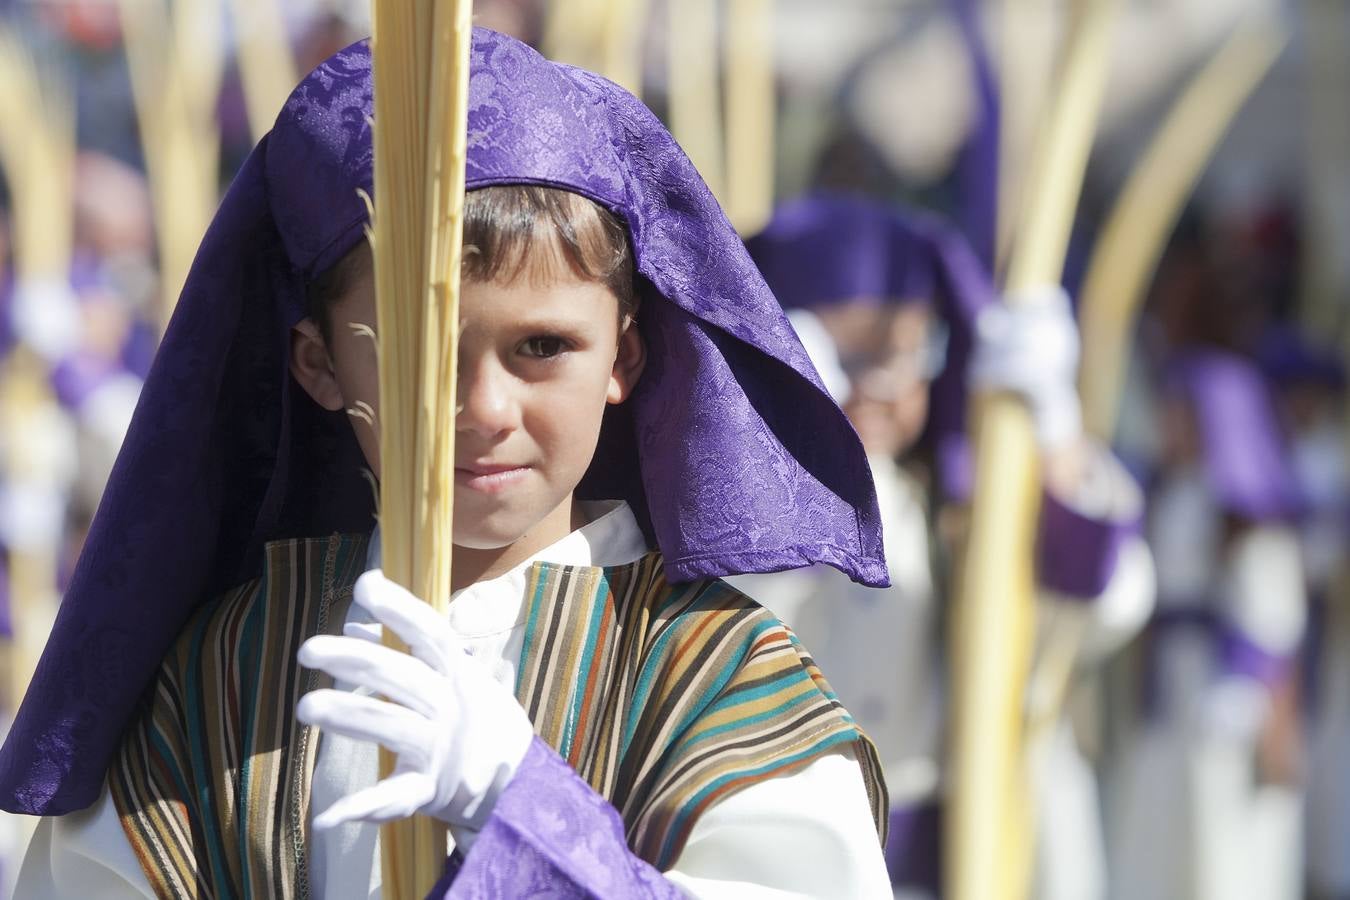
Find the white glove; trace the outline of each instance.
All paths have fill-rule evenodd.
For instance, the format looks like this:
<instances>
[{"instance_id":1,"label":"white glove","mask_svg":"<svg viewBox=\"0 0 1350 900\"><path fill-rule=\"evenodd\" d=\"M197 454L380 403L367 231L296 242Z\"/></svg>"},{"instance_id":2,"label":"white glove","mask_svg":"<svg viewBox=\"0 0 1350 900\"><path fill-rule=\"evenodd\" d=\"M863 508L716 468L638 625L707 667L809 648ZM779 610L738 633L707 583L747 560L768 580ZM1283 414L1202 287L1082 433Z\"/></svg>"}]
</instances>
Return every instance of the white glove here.
<instances>
[{"instance_id":1,"label":"white glove","mask_svg":"<svg viewBox=\"0 0 1350 900\"><path fill-rule=\"evenodd\" d=\"M1020 394L1031 409L1040 446L1047 450L1062 447L1082 435L1081 409L1076 387L1080 350L1079 336L1068 295L1059 286L1048 286L1021 294L1013 303L993 303L981 312L976 323L976 340L969 371L971 384L980 390Z\"/></svg>"},{"instance_id":2,"label":"white glove","mask_svg":"<svg viewBox=\"0 0 1350 900\"><path fill-rule=\"evenodd\" d=\"M30 278L19 281L15 290L12 313L15 330L19 338L48 362L55 363L75 350L81 342L83 326L78 299L67 281L53 278Z\"/></svg>"},{"instance_id":3,"label":"white glove","mask_svg":"<svg viewBox=\"0 0 1350 900\"><path fill-rule=\"evenodd\" d=\"M332 689L313 691L303 697L297 707L298 719L323 730L381 744L398 756L393 774L377 784L344 797L314 819L314 827L323 831L354 820L381 823L420 813L438 818L457 828L481 829L499 795L514 775L535 734L526 713L511 693L471 656L446 619L375 569L362 575L355 585L354 600L409 645L411 656L383 646L370 626L346 627L344 636L316 636L306 641L297 653L300 663L389 699Z\"/></svg>"},{"instance_id":4,"label":"white glove","mask_svg":"<svg viewBox=\"0 0 1350 900\"><path fill-rule=\"evenodd\" d=\"M61 544L65 528L67 502L68 498L65 492L40 483L15 481L9 484L0 484L0 543L17 552L34 552L51 550Z\"/></svg>"}]
</instances>

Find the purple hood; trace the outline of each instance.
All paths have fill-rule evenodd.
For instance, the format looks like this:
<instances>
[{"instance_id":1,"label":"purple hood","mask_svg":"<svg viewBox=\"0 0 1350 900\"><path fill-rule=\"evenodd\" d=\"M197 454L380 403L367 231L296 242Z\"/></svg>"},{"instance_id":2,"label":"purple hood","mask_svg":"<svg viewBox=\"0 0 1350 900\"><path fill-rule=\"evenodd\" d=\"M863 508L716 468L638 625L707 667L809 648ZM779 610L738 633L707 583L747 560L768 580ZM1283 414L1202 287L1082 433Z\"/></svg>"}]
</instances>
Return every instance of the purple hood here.
<instances>
[{"instance_id":1,"label":"purple hood","mask_svg":"<svg viewBox=\"0 0 1350 900\"><path fill-rule=\"evenodd\" d=\"M996 298L988 273L961 232L935 215L891 206L863 197L821 193L808 195L780 206L765 229L745 243L784 308L816 310L846 303L893 304L915 302L930 304L949 329L947 365L932 386L932 401L924 439L935 452L944 495L958 500L967 497L973 477L965 428L967 402L966 365L973 346L975 322L980 311Z\"/></svg>"}]
</instances>

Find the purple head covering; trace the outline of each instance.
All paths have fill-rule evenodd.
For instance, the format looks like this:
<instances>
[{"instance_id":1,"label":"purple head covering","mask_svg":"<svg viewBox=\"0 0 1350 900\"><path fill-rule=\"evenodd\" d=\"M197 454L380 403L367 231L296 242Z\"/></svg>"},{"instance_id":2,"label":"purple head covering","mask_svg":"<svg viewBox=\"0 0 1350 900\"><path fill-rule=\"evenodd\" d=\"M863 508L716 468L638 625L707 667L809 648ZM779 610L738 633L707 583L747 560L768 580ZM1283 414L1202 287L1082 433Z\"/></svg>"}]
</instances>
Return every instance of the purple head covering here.
<instances>
[{"instance_id":1,"label":"purple head covering","mask_svg":"<svg viewBox=\"0 0 1350 900\"><path fill-rule=\"evenodd\" d=\"M371 77L368 45L361 42L338 53L305 78L233 183L199 250L32 685L0 757L1 807L14 812L58 814L92 803L134 703L188 616L215 592L257 574L265 540L371 528L371 493L360 474L362 459L344 414L321 411L287 375L288 329L301 317L304 286L362 240L367 215L357 189L371 189ZM648 366L629 403L610 409L584 495L627 498L661 549L672 581L828 563L871 585L887 583L876 502L860 442L824 390L786 319L704 183L665 129L640 101L596 75L547 61L515 39L477 28L472 40L467 187L527 182L573 190L618 213L629 229L645 301L640 325L648 345Z\"/></svg>"},{"instance_id":2,"label":"purple head covering","mask_svg":"<svg viewBox=\"0 0 1350 900\"><path fill-rule=\"evenodd\" d=\"M936 454L943 491L950 497L968 496L972 479L965 429L967 399L966 362L972 350L975 320L982 308L996 299L988 273L960 232L934 215L894 207L861 197L815 193L780 206L765 229L745 243L784 308L817 310L847 303L893 304L911 302L931 303L950 329L946 367L934 383L925 438Z\"/></svg>"},{"instance_id":3,"label":"purple head covering","mask_svg":"<svg viewBox=\"0 0 1350 900\"><path fill-rule=\"evenodd\" d=\"M1255 365L1242 357L1221 350L1196 350L1175 361L1170 372L1172 389L1183 394L1190 402L1201 437L1208 482L1223 510L1256 522L1290 518L1299 512L1298 489L1266 384Z\"/></svg>"},{"instance_id":4,"label":"purple head covering","mask_svg":"<svg viewBox=\"0 0 1350 900\"><path fill-rule=\"evenodd\" d=\"M813 309L858 302L882 305L897 302L928 302L935 297L936 264L922 229L891 208L862 197L825 193L811 195L780 205L763 231L747 240L747 247L784 309Z\"/></svg>"},{"instance_id":5,"label":"purple head covering","mask_svg":"<svg viewBox=\"0 0 1350 900\"><path fill-rule=\"evenodd\" d=\"M957 160L958 220L976 253L988 270L994 265L996 246L1000 136L1002 128L998 81L980 25L977 0L951 0L954 15L970 58L977 104L977 120Z\"/></svg>"}]
</instances>

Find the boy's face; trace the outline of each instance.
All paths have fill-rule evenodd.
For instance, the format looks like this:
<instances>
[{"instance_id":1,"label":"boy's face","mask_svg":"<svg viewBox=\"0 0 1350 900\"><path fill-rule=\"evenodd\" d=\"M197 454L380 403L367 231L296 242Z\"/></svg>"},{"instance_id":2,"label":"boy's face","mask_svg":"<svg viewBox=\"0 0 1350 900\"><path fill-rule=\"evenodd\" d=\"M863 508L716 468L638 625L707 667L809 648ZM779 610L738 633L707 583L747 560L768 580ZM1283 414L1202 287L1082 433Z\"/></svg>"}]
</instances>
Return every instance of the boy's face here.
<instances>
[{"instance_id":1,"label":"boy's face","mask_svg":"<svg viewBox=\"0 0 1350 900\"><path fill-rule=\"evenodd\" d=\"M460 298L459 411L456 419L454 543L461 547L486 550L505 547L526 539L540 550L572 529L572 492L592 461L606 404L626 400L640 373L645 351L635 326L620 332L617 297L604 285L568 274L543 279L524 274L509 283L463 281ZM292 369L314 399L328 409L355 409L363 401L373 412L372 422L357 413L351 418L366 459L378 477L380 470L378 438L378 377L375 342L350 327L349 322L374 326L376 313L373 274L368 271L331 307L331 348L315 353L312 323L301 323L293 340ZM320 355L330 361L326 376ZM321 365L306 364L307 354Z\"/></svg>"}]
</instances>

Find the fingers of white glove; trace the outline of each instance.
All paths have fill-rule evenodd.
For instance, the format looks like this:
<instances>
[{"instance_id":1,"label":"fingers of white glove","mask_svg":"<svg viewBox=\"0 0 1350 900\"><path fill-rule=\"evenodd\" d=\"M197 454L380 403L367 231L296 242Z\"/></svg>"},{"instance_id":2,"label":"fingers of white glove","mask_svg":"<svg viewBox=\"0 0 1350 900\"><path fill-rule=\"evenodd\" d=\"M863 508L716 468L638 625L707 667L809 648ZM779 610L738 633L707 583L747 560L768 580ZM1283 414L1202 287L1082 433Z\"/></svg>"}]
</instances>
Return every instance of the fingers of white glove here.
<instances>
[{"instance_id":1,"label":"fingers of white glove","mask_svg":"<svg viewBox=\"0 0 1350 900\"><path fill-rule=\"evenodd\" d=\"M313 820L315 830L322 831L353 821L381 823L409 817L429 803L435 797L435 785L431 778L419 772L396 773L372 786L340 799Z\"/></svg>"},{"instance_id":2,"label":"fingers of white glove","mask_svg":"<svg viewBox=\"0 0 1350 900\"><path fill-rule=\"evenodd\" d=\"M309 668L322 670L334 678L368 689L429 718L434 716L438 705L438 698L446 696L445 677L426 663L402 652L357 638L320 635L308 639L299 649L297 657L301 664Z\"/></svg>"},{"instance_id":3,"label":"fingers of white glove","mask_svg":"<svg viewBox=\"0 0 1350 900\"><path fill-rule=\"evenodd\" d=\"M1071 314L1072 304L1068 294L1061 284L1043 284L1011 292L1007 296L1007 305L1013 309L1040 310L1049 310L1053 312Z\"/></svg>"},{"instance_id":4,"label":"fingers of white glove","mask_svg":"<svg viewBox=\"0 0 1350 900\"><path fill-rule=\"evenodd\" d=\"M1081 415L1075 385L1079 354L1079 339L1069 298L1060 286L1052 285L1025 291L1009 298L1009 303L989 307L980 313L978 339L969 369L970 382L976 389L1011 392L1021 396L1033 413L1040 443L1047 448L1059 447L1075 439L1081 432Z\"/></svg>"},{"instance_id":5,"label":"fingers of white glove","mask_svg":"<svg viewBox=\"0 0 1350 900\"><path fill-rule=\"evenodd\" d=\"M446 619L401 586L387 579L380 570L372 570L363 574L355 585L353 599L406 643L413 654L427 663L444 671L454 660L452 654L462 653L461 644Z\"/></svg>"},{"instance_id":6,"label":"fingers of white glove","mask_svg":"<svg viewBox=\"0 0 1350 900\"><path fill-rule=\"evenodd\" d=\"M1028 294L1026 302L1011 302L1007 309L1015 324L1010 330L1016 335L1014 343L1026 353L1036 353L1045 362L1074 365L1078 355L1078 331L1072 304L1066 292L1060 286L1050 286Z\"/></svg>"},{"instance_id":7,"label":"fingers of white glove","mask_svg":"<svg viewBox=\"0 0 1350 900\"><path fill-rule=\"evenodd\" d=\"M383 639L383 627L378 623L354 622L345 622L342 630L345 636L356 638L379 644Z\"/></svg>"},{"instance_id":8,"label":"fingers of white glove","mask_svg":"<svg viewBox=\"0 0 1350 900\"><path fill-rule=\"evenodd\" d=\"M1009 294L1004 302L989 305L980 311L977 321L977 330L979 337L997 342L1004 337L1012 338L1024 334L1044 334L1048 331L1075 331L1075 320L1072 302L1063 288L1056 284Z\"/></svg>"},{"instance_id":9,"label":"fingers of white glove","mask_svg":"<svg viewBox=\"0 0 1350 900\"><path fill-rule=\"evenodd\" d=\"M323 689L307 693L297 704L296 714L299 719L328 733L340 734L353 739L378 743L396 754L402 767L425 771L435 742L434 726L424 717L398 704L345 691Z\"/></svg>"}]
</instances>

